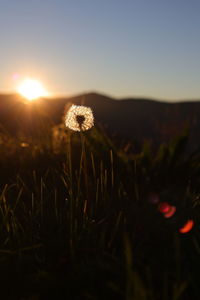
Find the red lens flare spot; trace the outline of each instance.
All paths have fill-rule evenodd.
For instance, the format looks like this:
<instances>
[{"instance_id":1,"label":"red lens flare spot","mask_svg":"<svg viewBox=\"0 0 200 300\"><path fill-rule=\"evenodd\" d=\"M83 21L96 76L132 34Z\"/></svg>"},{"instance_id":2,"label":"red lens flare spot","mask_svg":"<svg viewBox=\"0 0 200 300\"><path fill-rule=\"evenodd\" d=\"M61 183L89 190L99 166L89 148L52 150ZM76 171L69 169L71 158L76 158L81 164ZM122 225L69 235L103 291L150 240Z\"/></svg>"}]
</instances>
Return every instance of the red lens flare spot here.
<instances>
[{"instance_id":1,"label":"red lens flare spot","mask_svg":"<svg viewBox=\"0 0 200 300\"><path fill-rule=\"evenodd\" d=\"M171 217L175 214L176 210L176 207L174 206L170 206L170 210L169 208L168 212L164 213L164 217L166 218L170 218Z\"/></svg>"},{"instance_id":2,"label":"red lens flare spot","mask_svg":"<svg viewBox=\"0 0 200 300\"><path fill-rule=\"evenodd\" d=\"M194 225L194 221L193 220L189 220L183 225L184 226L180 228L179 231L181 233L187 233L192 229Z\"/></svg>"},{"instance_id":3,"label":"red lens flare spot","mask_svg":"<svg viewBox=\"0 0 200 300\"><path fill-rule=\"evenodd\" d=\"M160 202L159 208L158 206L159 212L164 214L170 211L171 207L167 202L162 202L161 204Z\"/></svg>"}]
</instances>

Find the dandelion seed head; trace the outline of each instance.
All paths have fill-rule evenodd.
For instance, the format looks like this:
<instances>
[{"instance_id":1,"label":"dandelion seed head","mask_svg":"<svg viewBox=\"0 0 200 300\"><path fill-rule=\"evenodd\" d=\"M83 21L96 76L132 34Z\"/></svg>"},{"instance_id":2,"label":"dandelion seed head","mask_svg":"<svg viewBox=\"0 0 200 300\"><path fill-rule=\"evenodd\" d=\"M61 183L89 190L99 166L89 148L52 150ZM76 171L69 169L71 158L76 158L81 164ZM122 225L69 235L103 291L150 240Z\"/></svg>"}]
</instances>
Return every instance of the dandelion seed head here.
<instances>
[{"instance_id":1,"label":"dandelion seed head","mask_svg":"<svg viewBox=\"0 0 200 300\"><path fill-rule=\"evenodd\" d=\"M77 123L78 121L79 126L82 126L83 122L84 124L85 118L83 115L77 115L76 117Z\"/></svg>"},{"instance_id":2,"label":"dandelion seed head","mask_svg":"<svg viewBox=\"0 0 200 300\"><path fill-rule=\"evenodd\" d=\"M94 126L94 119L93 114L91 108L84 106L82 106L72 105L69 109L66 115L65 120L65 126L75 131L85 131L89 129Z\"/></svg>"}]
</instances>

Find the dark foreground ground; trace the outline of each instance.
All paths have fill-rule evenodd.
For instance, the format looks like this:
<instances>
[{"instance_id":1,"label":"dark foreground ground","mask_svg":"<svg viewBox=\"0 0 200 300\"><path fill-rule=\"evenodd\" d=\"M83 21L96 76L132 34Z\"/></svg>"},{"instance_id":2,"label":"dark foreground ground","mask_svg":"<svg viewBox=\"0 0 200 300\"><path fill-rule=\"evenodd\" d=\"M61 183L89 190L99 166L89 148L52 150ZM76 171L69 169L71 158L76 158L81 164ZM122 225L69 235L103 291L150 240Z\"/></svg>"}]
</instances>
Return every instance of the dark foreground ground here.
<instances>
[{"instance_id":1,"label":"dark foreground ground","mask_svg":"<svg viewBox=\"0 0 200 300\"><path fill-rule=\"evenodd\" d=\"M175 141L167 145L161 145L158 151L153 153L146 143L140 153L132 154L129 145L118 150L100 129L94 128L83 134L71 132L61 127L50 130L43 130L35 137L19 135L15 138L2 131L0 141L0 292L1 299L41 300L46 299L80 299L87 300L108 299L187 300L200 299L200 228L199 224L200 210L199 206L200 184L200 156L198 151L190 156L183 155L187 142L187 137L181 136ZM193 228L185 234L179 231L188 220L194 222ZM164 213L166 203L177 210L168 218Z\"/></svg>"}]
</instances>

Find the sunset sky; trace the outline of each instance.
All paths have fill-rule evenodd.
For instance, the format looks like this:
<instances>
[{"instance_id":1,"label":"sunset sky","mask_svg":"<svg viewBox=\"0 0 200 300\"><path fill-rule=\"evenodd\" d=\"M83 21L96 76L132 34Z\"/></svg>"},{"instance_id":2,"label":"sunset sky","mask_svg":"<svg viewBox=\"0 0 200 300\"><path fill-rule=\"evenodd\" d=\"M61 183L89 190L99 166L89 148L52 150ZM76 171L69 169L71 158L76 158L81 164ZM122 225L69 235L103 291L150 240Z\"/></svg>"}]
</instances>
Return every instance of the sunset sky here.
<instances>
[{"instance_id":1,"label":"sunset sky","mask_svg":"<svg viewBox=\"0 0 200 300\"><path fill-rule=\"evenodd\" d=\"M46 88L53 95L73 95L79 93L91 91L98 91L118 98L132 96L151 97L165 100L200 99L200 0L194 0L43 0L0 0L0 92L14 92L19 81L26 77L36 78L42 82Z\"/></svg>"}]
</instances>

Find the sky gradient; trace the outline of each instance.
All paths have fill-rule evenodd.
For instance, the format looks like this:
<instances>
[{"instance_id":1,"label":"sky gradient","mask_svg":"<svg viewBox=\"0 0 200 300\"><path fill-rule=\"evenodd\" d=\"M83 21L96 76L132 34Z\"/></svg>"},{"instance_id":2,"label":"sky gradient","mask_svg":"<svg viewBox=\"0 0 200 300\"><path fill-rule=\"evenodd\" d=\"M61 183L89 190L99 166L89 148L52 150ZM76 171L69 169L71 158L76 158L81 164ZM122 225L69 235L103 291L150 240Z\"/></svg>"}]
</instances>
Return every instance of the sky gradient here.
<instances>
[{"instance_id":1,"label":"sky gradient","mask_svg":"<svg viewBox=\"0 0 200 300\"><path fill-rule=\"evenodd\" d=\"M0 92L11 92L15 91L17 83L26 76L41 80L52 95L72 95L84 92L97 91L116 97L148 97L166 100L200 99L200 0L78 0L0 0L0 36L1 40L0 57Z\"/></svg>"}]
</instances>

